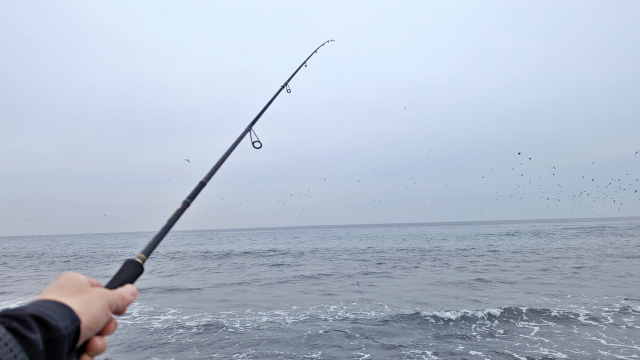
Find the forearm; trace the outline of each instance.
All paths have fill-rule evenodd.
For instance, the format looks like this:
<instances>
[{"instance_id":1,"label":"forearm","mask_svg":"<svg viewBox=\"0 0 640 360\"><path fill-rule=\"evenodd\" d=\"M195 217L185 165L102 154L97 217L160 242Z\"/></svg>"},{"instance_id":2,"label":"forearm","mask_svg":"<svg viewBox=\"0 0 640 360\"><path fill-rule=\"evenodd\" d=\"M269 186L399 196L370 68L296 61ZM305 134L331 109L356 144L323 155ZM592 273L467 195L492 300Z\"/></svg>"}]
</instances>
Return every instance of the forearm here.
<instances>
[{"instance_id":1,"label":"forearm","mask_svg":"<svg viewBox=\"0 0 640 360\"><path fill-rule=\"evenodd\" d=\"M73 310L60 302L45 300L40 300L24 306L0 312L0 324L22 348L29 360L49 360L58 359L65 360L78 343L80 331L80 320ZM3 335L1 329L0 335Z\"/></svg>"}]
</instances>

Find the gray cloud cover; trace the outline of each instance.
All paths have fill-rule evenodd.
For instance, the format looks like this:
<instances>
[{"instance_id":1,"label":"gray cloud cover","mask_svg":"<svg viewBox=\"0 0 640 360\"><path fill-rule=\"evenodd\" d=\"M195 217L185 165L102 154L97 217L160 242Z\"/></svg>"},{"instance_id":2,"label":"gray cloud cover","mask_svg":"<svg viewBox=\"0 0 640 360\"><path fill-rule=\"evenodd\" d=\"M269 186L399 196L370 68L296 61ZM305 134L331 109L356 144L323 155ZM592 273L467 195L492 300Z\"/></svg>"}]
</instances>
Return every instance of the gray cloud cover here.
<instances>
[{"instance_id":1,"label":"gray cloud cover","mask_svg":"<svg viewBox=\"0 0 640 360\"><path fill-rule=\"evenodd\" d=\"M368 223L620 216L640 216L639 178L640 174L639 67L640 61L639 4L635 2L195 2L110 2L3 2L0 11L0 235L157 230L300 62L320 43L333 38L292 81L292 94L282 94L255 128L265 146L258 152L244 141L175 228L181 229Z\"/></svg>"}]
</instances>

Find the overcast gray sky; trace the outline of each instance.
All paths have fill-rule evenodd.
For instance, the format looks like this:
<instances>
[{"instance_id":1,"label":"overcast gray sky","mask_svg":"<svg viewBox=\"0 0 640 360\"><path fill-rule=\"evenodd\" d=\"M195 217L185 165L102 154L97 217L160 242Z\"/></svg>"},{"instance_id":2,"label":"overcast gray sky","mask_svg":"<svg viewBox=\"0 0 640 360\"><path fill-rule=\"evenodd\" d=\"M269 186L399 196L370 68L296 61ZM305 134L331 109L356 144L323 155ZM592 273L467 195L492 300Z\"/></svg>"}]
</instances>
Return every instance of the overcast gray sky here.
<instances>
[{"instance_id":1,"label":"overcast gray sky","mask_svg":"<svg viewBox=\"0 0 640 360\"><path fill-rule=\"evenodd\" d=\"M0 9L0 235L138 231L156 231L287 78L312 50L329 38L337 40L321 49L291 83L292 93L281 95L255 128L265 147L256 152L245 139L178 223L176 229L200 229L339 224L456 221L621 216L640 216L640 128L640 1L435 2L294 1L161 2L157 1L49 2L4 1Z\"/></svg>"}]
</instances>

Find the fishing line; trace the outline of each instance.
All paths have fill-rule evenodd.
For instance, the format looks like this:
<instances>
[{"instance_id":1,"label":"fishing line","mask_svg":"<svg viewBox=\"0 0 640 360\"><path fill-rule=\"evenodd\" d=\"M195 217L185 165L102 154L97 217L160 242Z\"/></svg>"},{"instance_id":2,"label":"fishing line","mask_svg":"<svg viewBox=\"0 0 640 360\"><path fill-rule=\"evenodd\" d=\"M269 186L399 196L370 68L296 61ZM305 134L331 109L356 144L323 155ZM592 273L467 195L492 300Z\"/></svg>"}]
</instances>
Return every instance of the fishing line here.
<instances>
[{"instance_id":1,"label":"fishing line","mask_svg":"<svg viewBox=\"0 0 640 360\"><path fill-rule=\"evenodd\" d=\"M334 47L334 62L335 66L336 88L336 99L338 111L339 127L340 131L341 151L342 163L343 181L343 188L347 189L344 186L346 183L345 179L344 152L344 147L343 134L340 103L339 87L338 78L337 57L337 53L335 45Z\"/></svg>"},{"instance_id":2,"label":"fishing line","mask_svg":"<svg viewBox=\"0 0 640 360\"><path fill-rule=\"evenodd\" d=\"M287 98L286 96L282 98L280 98L278 105L275 110L271 116L271 117L264 121L263 120L262 126L260 130L263 134L263 136L266 129L271 123L271 121L275 116L286 100ZM306 63L305 66L306 68Z\"/></svg>"},{"instance_id":3,"label":"fishing line","mask_svg":"<svg viewBox=\"0 0 640 360\"><path fill-rule=\"evenodd\" d=\"M222 156L205 176L182 202L160 230L149 242L141 252L136 257L126 260L119 270L105 286L108 289L115 289L127 284L133 284L145 270L143 265L148 258L203 189L248 133L250 133L250 140L253 147L257 149L261 148L262 144L258 138L253 128L258 121L283 90L291 92L289 84L302 67L307 65L307 62L320 48L335 40L328 40L315 49L293 73L272 97L257 115L242 132ZM86 351L86 341L71 355L71 359L77 359ZM252 140L254 135L257 140Z\"/></svg>"}]
</instances>

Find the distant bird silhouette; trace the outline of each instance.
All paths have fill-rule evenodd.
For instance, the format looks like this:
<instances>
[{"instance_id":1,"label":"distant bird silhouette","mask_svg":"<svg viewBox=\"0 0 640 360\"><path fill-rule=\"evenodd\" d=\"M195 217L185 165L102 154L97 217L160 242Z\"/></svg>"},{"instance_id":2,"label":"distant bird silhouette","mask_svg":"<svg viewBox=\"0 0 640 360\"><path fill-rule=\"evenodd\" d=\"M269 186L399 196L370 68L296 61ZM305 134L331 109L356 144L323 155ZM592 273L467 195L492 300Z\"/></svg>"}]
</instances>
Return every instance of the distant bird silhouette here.
<instances>
[{"instance_id":1,"label":"distant bird silhouette","mask_svg":"<svg viewBox=\"0 0 640 360\"><path fill-rule=\"evenodd\" d=\"M189 163L190 163L190 160L188 159L184 159Z\"/></svg>"},{"instance_id":2,"label":"distant bird silhouette","mask_svg":"<svg viewBox=\"0 0 640 360\"><path fill-rule=\"evenodd\" d=\"M521 152L518 152L518 155L521 155Z\"/></svg>"}]
</instances>

